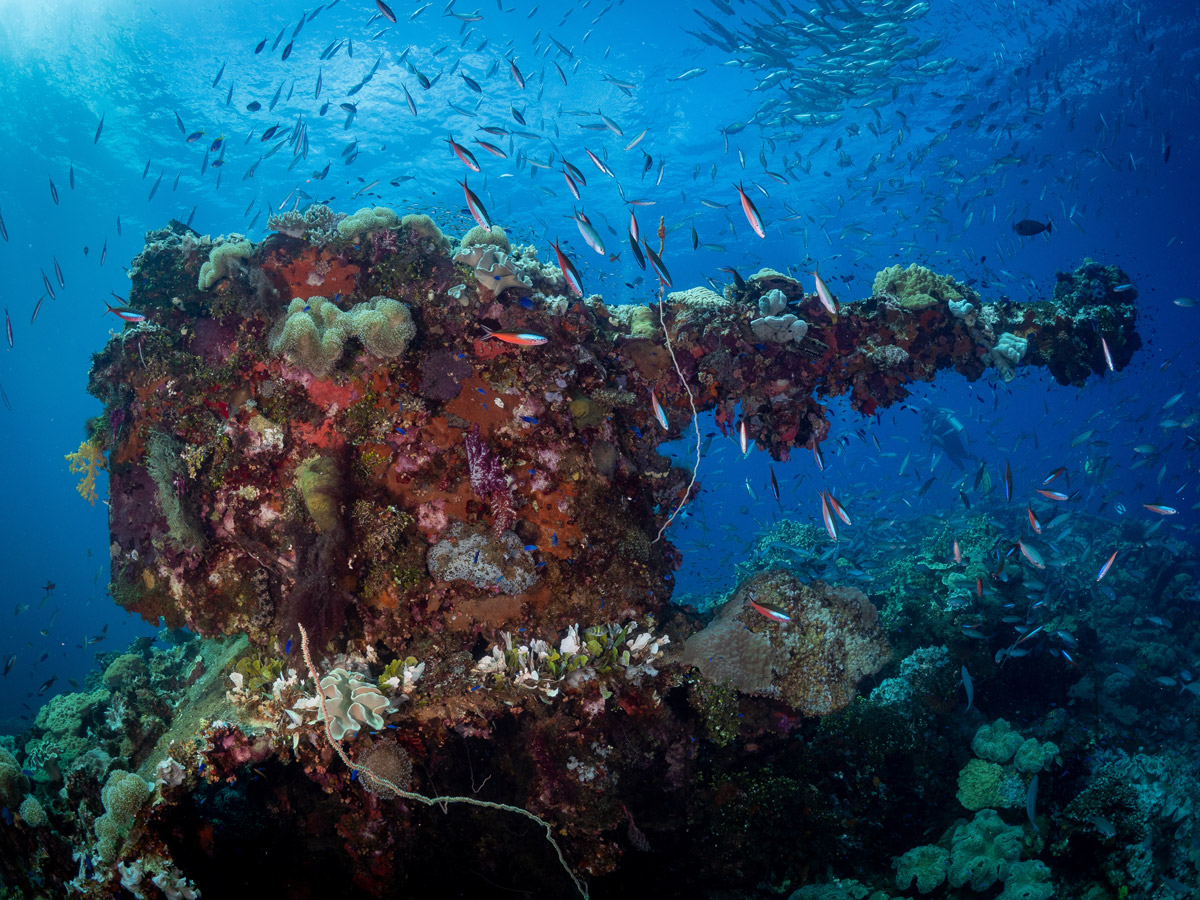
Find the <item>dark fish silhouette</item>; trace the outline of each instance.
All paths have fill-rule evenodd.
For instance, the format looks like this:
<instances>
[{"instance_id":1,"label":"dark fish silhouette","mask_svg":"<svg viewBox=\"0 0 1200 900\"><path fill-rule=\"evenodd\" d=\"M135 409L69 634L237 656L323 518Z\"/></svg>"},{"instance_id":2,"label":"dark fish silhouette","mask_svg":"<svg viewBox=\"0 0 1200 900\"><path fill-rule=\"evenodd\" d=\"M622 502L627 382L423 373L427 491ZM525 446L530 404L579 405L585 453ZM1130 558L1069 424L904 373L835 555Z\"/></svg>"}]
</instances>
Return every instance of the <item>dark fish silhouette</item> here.
<instances>
[{"instance_id":1,"label":"dark fish silhouette","mask_svg":"<svg viewBox=\"0 0 1200 900\"><path fill-rule=\"evenodd\" d=\"M1049 220L1044 224L1034 220L1025 219L1018 222L1013 225L1013 229L1021 236L1034 236L1043 232L1052 232L1052 222Z\"/></svg>"}]
</instances>

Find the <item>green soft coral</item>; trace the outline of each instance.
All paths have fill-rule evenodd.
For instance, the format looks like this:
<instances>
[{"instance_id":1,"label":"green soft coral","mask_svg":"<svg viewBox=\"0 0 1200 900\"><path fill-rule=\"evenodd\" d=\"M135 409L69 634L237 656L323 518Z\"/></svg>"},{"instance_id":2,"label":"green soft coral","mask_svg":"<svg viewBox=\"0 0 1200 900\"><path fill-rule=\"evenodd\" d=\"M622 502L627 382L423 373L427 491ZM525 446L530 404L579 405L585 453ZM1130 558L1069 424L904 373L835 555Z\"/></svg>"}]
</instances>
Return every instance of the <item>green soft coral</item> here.
<instances>
[{"instance_id":1,"label":"green soft coral","mask_svg":"<svg viewBox=\"0 0 1200 900\"><path fill-rule=\"evenodd\" d=\"M395 227L400 224L400 219L393 210L383 207L368 208L364 207L339 222L337 228L339 236L346 239L355 239L360 235L379 230Z\"/></svg>"},{"instance_id":2,"label":"green soft coral","mask_svg":"<svg viewBox=\"0 0 1200 900\"><path fill-rule=\"evenodd\" d=\"M957 798L964 807L972 811L985 810L991 808L1013 808L1023 804L1026 787L1021 778L1001 765L974 758L959 772Z\"/></svg>"},{"instance_id":3,"label":"green soft coral","mask_svg":"<svg viewBox=\"0 0 1200 900\"><path fill-rule=\"evenodd\" d=\"M1024 738L1018 733L1014 731L1006 720L1000 718L991 723L982 725L977 731L972 741L972 749L976 756L994 763L1004 763L1009 761L1023 744Z\"/></svg>"},{"instance_id":4,"label":"green soft coral","mask_svg":"<svg viewBox=\"0 0 1200 900\"><path fill-rule=\"evenodd\" d=\"M919 893L930 893L946 880L951 856L947 850L936 845L923 845L911 849L902 855L896 862L897 873L896 882L900 889L907 890L915 879Z\"/></svg>"},{"instance_id":5,"label":"green soft coral","mask_svg":"<svg viewBox=\"0 0 1200 900\"><path fill-rule=\"evenodd\" d=\"M407 305L380 295L343 311L326 298L314 296L307 300L298 298L292 300L282 320L277 324L270 341L271 354L279 356L321 378L327 376L344 351L345 345L351 338L357 338L369 353L382 359L393 359L403 355L416 331Z\"/></svg>"},{"instance_id":6,"label":"green soft coral","mask_svg":"<svg viewBox=\"0 0 1200 900\"><path fill-rule=\"evenodd\" d=\"M251 242L243 240L236 240L215 246L211 252L209 258L201 267L198 279L198 289L207 290L228 274L232 260L249 258L253 254L254 246Z\"/></svg>"},{"instance_id":7,"label":"green soft coral","mask_svg":"<svg viewBox=\"0 0 1200 900\"><path fill-rule=\"evenodd\" d=\"M951 887L958 888L968 886L975 891L986 891L996 883L1007 879L1014 864L1019 861L1023 844L1023 831L1020 827L1007 825L994 810L986 809L977 812L972 821L958 825L952 833L948 881Z\"/></svg>"},{"instance_id":8,"label":"green soft coral","mask_svg":"<svg viewBox=\"0 0 1200 900\"><path fill-rule=\"evenodd\" d=\"M972 289L959 283L952 276L942 276L925 267L913 263L906 269L899 265L894 265L877 273L873 286L873 293L877 296L894 296L904 308L917 309L933 305L940 302L960 304L966 299L979 306L979 297Z\"/></svg>"}]
</instances>

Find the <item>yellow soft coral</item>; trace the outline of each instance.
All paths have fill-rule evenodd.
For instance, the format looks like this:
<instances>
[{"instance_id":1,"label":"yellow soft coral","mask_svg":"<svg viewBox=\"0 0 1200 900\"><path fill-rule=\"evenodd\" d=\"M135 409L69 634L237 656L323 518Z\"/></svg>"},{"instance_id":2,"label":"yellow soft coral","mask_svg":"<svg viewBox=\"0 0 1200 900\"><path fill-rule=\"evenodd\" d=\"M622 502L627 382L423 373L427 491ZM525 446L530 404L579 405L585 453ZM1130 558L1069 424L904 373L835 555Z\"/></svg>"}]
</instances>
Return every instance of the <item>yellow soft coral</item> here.
<instances>
[{"instance_id":1,"label":"yellow soft coral","mask_svg":"<svg viewBox=\"0 0 1200 900\"><path fill-rule=\"evenodd\" d=\"M84 440L77 451L66 454L65 458L70 462L69 471L76 473L83 473L83 477L77 487L78 493L91 504L94 505L97 495L95 487L96 472L106 469L106 461L102 450L91 440Z\"/></svg>"}]
</instances>

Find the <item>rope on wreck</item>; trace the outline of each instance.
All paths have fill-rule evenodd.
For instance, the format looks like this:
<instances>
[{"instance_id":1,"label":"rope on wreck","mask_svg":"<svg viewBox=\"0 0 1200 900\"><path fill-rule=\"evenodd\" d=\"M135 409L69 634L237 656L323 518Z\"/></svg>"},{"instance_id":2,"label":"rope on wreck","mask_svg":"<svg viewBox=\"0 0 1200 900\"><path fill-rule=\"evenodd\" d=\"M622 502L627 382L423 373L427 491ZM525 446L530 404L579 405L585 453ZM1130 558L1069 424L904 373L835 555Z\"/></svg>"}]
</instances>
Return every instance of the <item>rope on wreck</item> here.
<instances>
[{"instance_id":1,"label":"rope on wreck","mask_svg":"<svg viewBox=\"0 0 1200 900\"><path fill-rule=\"evenodd\" d=\"M701 458L701 437L696 406L693 393L678 363L667 328L664 315L664 295L665 286L660 282L658 310L660 323L663 331L665 344L676 372L689 400L695 437L695 460L692 470L691 479L678 504L660 528L656 537L652 543L657 543L688 501L693 487L697 481Z\"/></svg>"},{"instance_id":2,"label":"rope on wreck","mask_svg":"<svg viewBox=\"0 0 1200 900\"><path fill-rule=\"evenodd\" d=\"M430 807L458 803L516 813L540 825L545 831L546 838L556 852L559 862L584 900L589 898L587 886L570 868L559 845L554 839L550 823L522 807L464 796L441 796L434 798L403 789L391 781L373 772L369 767L352 761L344 751L339 741L335 740L330 729L330 717L327 712L326 701L318 672L311 658L306 630L298 624L303 655L310 676L316 684L316 694L321 710L325 734L332 748L347 767L364 775L374 782L392 791L398 796Z\"/></svg>"}]
</instances>

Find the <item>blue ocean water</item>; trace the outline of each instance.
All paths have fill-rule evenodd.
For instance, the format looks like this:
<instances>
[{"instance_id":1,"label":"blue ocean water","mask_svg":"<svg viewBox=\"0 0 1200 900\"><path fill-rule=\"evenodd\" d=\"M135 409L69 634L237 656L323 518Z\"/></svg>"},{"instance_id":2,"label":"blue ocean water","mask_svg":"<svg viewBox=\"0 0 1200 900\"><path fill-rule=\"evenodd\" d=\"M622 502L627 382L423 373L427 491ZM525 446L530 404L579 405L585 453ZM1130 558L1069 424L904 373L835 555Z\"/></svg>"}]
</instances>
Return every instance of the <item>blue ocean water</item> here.
<instances>
[{"instance_id":1,"label":"blue ocean water","mask_svg":"<svg viewBox=\"0 0 1200 900\"><path fill-rule=\"evenodd\" d=\"M847 24L870 13L879 27L845 64L802 87L791 79L806 57L780 48L781 22L806 22L787 2L678 3L481 3L476 16L462 4L394 3L395 25L373 4L33 4L0 4L0 96L4 153L0 209L9 236L0 245L12 338L0 354L4 539L0 544L4 601L0 654L17 657L0 693L0 729L13 731L92 666L92 653L157 630L117 609L109 597L105 505L81 500L65 460L100 405L84 393L90 356L121 323L104 311L130 284L122 269L141 248L144 233L177 218L204 234L243 233L259 241L270 213L320 200L345 213L367 204L428 213L449 233L463 233L471 223L458 182L465 176L497 222L548 258L557 239L579 265L586 290L614 303L647 303L656 296L624 239L633 208L645 234L665 228L664 258L677 288L729 280L721 265L747 276L764 266L806 275L815 265L844 303L867 295L876 270L915 261L972 283L986 298L1041 299L1085 257L1121 266L1137 285L1142 347L1127 370L1091 379L1084 389L1055 385L1044 371L1022 370L1013 383L944 376L872 421L837 406L823 474L805 454L773 466L782 496L775 500L765 455L741 459L733 442L718 435L699 470L704 493L671 536L685 552L679 597L730 589L756 535L782 514L821 524L817 491L833 487L857 516L889 524L958 504L961 474L932 447L919 410L950 409L967 431L972 456L997 478L1005 459L1026 485L1061 465L1076 468L1110 457L1081 500L1092 513L1146 517L1143 503L1166 503L1181 511L1165 528L1194 545L1196 456L1183 434L1195 434L1196 321L1195 282L1198 16L1190 5L1167 2L931 3L818 3ZM584 209L607 244L604 256L592 253L569 218ZM765 240L753 234L733 185L742 183L765 221ZM1020 238L1011 227L1022 218L1054 222L1047 234ZM472 149L483 171L469 172L446 144L449 137ZM587 176L576 202L560 168L565 158ZM305 152L287 145L268 155L302 123ZM1090 427L1104 446L1072 446L1072 438ZM929 41L938 45L911 60L891 58ZM731 50L704 16L737 37ZM850 42L847 34L820 33L819 43ZM671 451L686 463L692 445L680 441ZM482 150L477 139L497 145L506 159ZM704 552L718 533L722 551Z\"/></svg>"}]
</instances>

